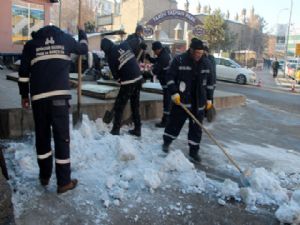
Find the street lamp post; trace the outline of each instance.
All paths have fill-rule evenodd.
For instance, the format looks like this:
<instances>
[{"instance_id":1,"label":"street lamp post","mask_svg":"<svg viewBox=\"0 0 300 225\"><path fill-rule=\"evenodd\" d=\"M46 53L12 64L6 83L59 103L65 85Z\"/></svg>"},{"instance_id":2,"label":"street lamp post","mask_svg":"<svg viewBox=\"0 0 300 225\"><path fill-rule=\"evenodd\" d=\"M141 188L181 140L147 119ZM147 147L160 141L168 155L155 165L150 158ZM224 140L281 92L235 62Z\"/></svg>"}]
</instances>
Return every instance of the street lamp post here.
<instances>
[{"instance_id":1,"label":"street lamp post","mask_svg":"<svg viewBox=\"0 0 300 225\"><path fill-rule=\"evenodd\" d=\"M186 41L186 49L188 49L189 42L188 37L188 23L186 22L184 22L184 26L183 39L184 40ZM189 0L186 0L186 3L184 4L185 8L185 11L188 12L189 12Z\"/></svg>"},{"instance_id":2,"label":"street lamp post","mask_svg":"<svg viewBox=\"0 0 300 225\"><path fill-rule=\"evenodd\" d=\"M285 41L285 47L284 62L284 77L286 77L285 69L286 65L287 58L288 44L289 36L291 21L292 12L293 4L293 0L291 0L290 12L289 19L288 27Z\"/></svg>"}]
</instances>

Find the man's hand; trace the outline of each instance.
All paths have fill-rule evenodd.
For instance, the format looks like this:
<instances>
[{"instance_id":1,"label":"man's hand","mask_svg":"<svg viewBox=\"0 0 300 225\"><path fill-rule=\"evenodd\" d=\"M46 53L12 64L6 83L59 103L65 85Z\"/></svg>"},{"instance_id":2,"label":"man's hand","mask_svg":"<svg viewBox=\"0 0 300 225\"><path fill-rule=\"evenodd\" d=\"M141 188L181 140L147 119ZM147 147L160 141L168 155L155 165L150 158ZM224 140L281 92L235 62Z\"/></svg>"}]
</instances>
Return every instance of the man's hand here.
<instances>
[{"instance_id":1,"label":"man's hand","mask_svg":"<svg viewBox=\"0 0 300 225\"><path fill-rule=\"evenodd\" d=\"M28 98L22 98L22 102L21 105L22 103L22 108L27 109L31 108L30 107L30 103Z\"/></svg>"},{"instance_id":2,"label":"man's hand","mask_svg":"<svg viewBox=\"0 0 300 225\"><path fill-rule=\"evenodd\" d=\"M208 110L212 108L213 106L213 105L211 100L207 100L206 106L206 110Z\"/></svg>"},{"instance_id":3,"label":"man's hand","mask_svg":"<svg viewBox=\"0 0 300 225\"><path fill-rule=\"evenodd\" d=\"M173 94L171 97L172 101L177 105L180 105L181 101L180 102L180 97L179 93L175 93L177 94Z\"/></svg>"}]
</instances>

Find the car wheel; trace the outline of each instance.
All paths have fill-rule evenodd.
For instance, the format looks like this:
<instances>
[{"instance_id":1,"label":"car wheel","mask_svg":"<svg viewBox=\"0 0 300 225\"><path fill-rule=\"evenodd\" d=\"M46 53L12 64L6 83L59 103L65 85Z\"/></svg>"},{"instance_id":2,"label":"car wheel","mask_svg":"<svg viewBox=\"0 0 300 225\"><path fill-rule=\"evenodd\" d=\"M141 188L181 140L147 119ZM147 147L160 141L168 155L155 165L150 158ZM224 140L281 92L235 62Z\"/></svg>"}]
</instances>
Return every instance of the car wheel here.
<instances>
[{"instance_id":1,"label":"car wheel","mask_svg":"<svg viewBox=\"0 0 300 225\"><path fill-rule=\"evenodd\" d=\"M238 84L246 84L247 82L246 76L242 74L241 74L237 76L236 81Z\"/></svg>"}]
</instances>

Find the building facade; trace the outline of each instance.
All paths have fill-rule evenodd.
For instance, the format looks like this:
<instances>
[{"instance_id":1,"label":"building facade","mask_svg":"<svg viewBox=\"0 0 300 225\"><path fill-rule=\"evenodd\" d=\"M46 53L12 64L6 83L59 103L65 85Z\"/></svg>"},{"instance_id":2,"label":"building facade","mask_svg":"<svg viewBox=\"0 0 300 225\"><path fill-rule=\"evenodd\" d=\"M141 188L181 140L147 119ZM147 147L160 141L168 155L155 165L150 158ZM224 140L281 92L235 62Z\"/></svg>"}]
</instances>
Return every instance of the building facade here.
<instances>
[{"instance_id":1,"label":"building facade","mask_svg":"<svg viewBox=\"0 0 300 225\"><path fill-rule=\"evenodd\" d=\"M37 30L45 25L50 24L50 8L51 4L49 0L6 0L0 2L0 13L1 17L0 22L0 54L4 55L7 54L14 54L21 53L24 43L31 38L31 32Z\"/></svg>"}]
</instances>

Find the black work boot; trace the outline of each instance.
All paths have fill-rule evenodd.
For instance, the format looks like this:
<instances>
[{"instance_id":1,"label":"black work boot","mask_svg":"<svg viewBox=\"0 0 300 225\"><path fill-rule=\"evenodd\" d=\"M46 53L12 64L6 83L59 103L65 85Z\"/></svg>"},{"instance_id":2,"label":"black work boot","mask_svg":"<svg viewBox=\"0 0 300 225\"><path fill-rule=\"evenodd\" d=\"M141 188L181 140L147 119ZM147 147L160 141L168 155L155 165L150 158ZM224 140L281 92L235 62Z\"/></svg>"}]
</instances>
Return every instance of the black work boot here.
<instances>
[{"instance_id":1,"label":"black work boot","mask_svg":"<svg viewBox=\"0 0 300 225\"><path fill-rule=\"evenodd\" d=\"M162 150L164 153L168 153L169 152L169 148L171 143L167 143L165 141L162 146Z\"/></svg>"},{"instance_id":2,"label":"black work boot","mask_svg":"<svg viewBox=\"0 0 300 225\"><path fill-rule=\"evenodd\" d=\"M201 158L198 153L198 150L192 149L190 149L189 156L190 161L194 163L199 164L201 163Z\"/></svg>"},{"instance_id":3,"label":"black work boot","mask_svg":"<svg viewBox=\"0 0 300 225\"><path fill-rule=\"evenodd\" d=\"M39 175L39 179L42 186L47 186L49 184L50 178L44 178L40 176Z\"/></svg>"},{"instance_id":4,"label":"black work boot","mask_svg":"<svg viewBox=\"0 0 300 225\"><path fill-rule=\"evenodd\" d=\"M129 134L132 135L139 137L141 136L141 127L135 127L134 129L130 130L129 129Z\"/></svg>"},{"instance_id":5,"label":"black work boot","mask_svg":"<svg viewBox=\"0 0 300 225\"><path fill-rule=\"evenodd\" d=\"M167 124L167 117L165 116L164 115L161 121L161 122L155 124L156 127L161 128L165 128Z\"/></svg>"},{"instance_id":6,"label":"black work boot","mask_svg":"<svg viewBox=\"0 0 300 225\"><path fill-rule=\"evenodd\" d=\"M113 126L113 127L110 133L113 135L120 135L120 128L116 126Z\"/></svg>"}]
</instances>

